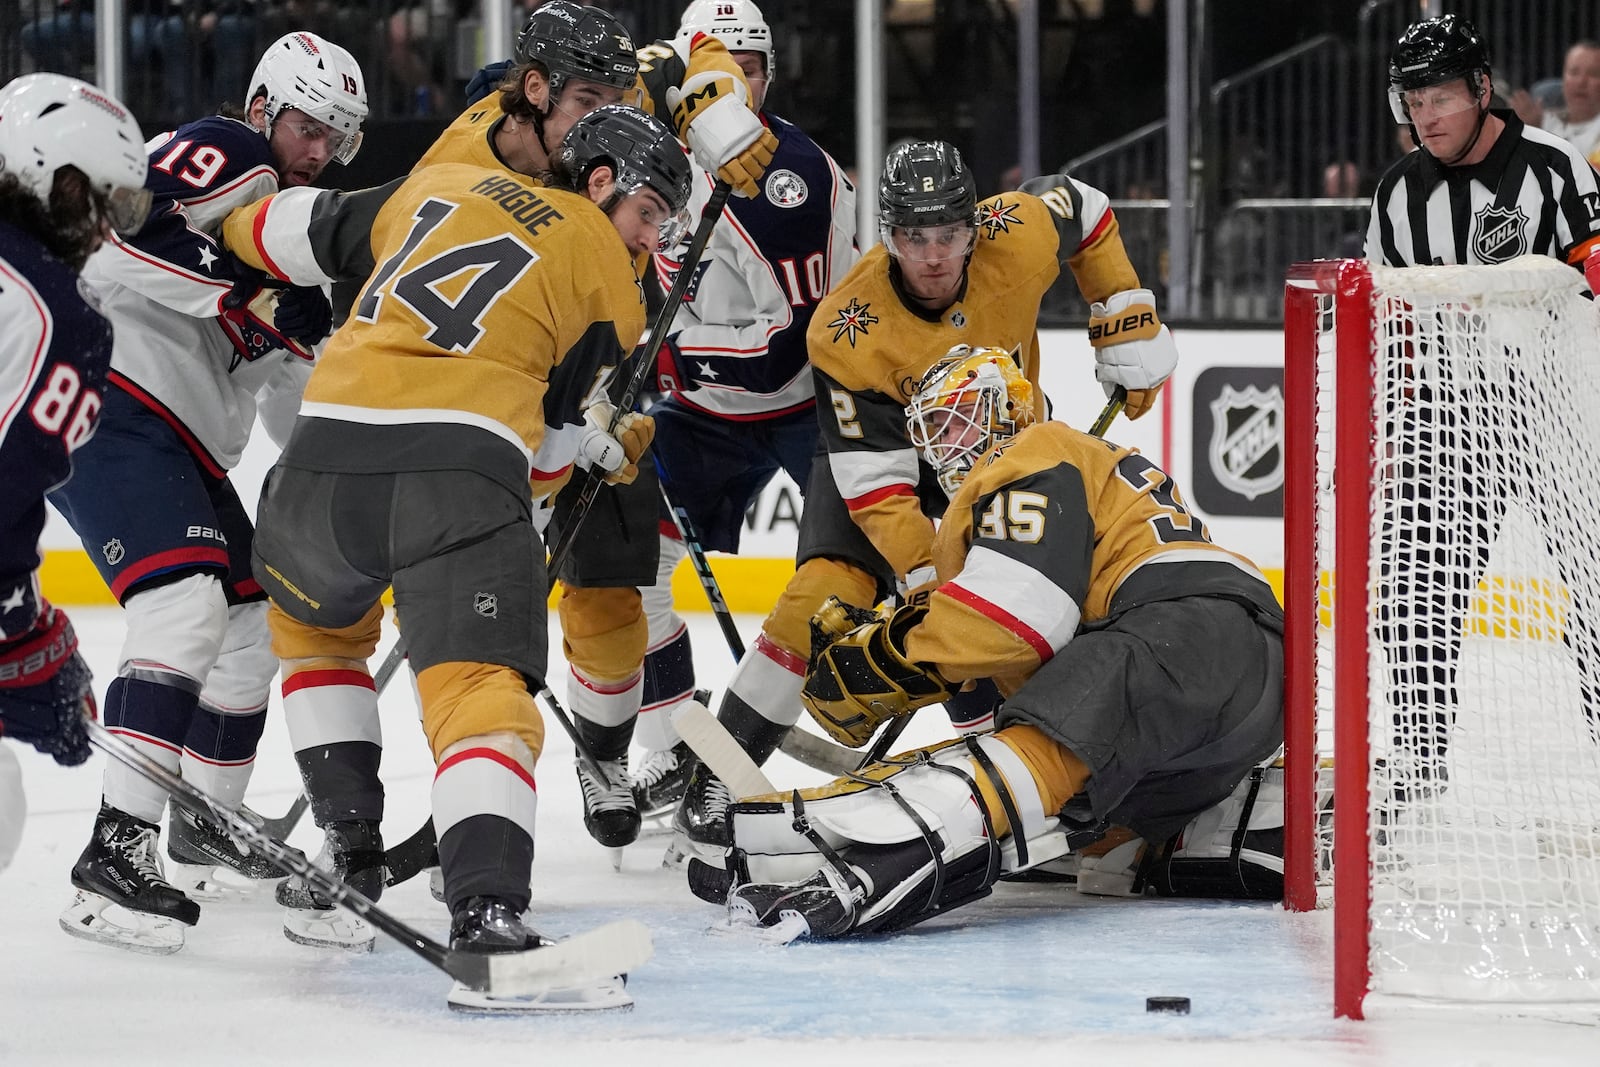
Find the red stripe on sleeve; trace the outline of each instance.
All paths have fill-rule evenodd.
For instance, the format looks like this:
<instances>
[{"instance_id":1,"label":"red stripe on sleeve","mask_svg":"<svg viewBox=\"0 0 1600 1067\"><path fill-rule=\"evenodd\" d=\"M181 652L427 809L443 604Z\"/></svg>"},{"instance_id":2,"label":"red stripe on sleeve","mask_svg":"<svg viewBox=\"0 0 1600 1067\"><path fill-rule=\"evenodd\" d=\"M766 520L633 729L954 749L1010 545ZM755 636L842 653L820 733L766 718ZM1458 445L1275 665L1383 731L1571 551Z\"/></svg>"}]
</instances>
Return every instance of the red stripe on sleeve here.
<instances>
[{"instance_id":1,"label":"red stripe on sleeve","mask_svg":"<svg viewBox=\"0 0 1600 1067\"><path fill-rule=\"evenodd\" d=\"M1052 658L1055 651L1041 634L1004 609L970 591L952 583L945 583L938 591L971 608L1013 633L1030 646L1043 662Z\"/></svg>"}]
</instances>

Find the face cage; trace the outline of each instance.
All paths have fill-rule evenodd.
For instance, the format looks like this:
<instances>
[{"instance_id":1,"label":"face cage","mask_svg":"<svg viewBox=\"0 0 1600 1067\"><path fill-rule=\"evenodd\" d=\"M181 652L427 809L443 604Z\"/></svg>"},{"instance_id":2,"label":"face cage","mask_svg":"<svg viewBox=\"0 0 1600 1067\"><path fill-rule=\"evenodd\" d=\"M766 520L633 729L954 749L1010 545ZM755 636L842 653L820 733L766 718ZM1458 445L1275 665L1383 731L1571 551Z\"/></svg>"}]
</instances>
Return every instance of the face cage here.
<instances>
[{"instance_id":1,"label":"face cage","mask_svg":"<svg viewBox=\"0 0 1600 1067\"><path fill-rule=\"evenodd\" d=\"M997 409L1003 391L988 383L975 380L972 384L944 397L917 398L905 409L908 422L908 433L913 446L937 473L937 480L946 494L953 497L977 459L990 449L996 438L996 428L1003 420L996 419ZM977 431L971 441L966 440L970 431ZM970 410L965 402L971 399Z\"/></svg>"},{"instance_id":2,"label":"face cage","mask_svg":"<svg viewBox=\"0 0 1600 1067\"><path fill-rule=\"evenodd\" d=\"M890 255L896 258L913 262L934 262L967 257L975 248L976 224L948 223L931 226L898 226L880 221L880 237ZM959 242L941 246L936 242L916 242L911 239L910 234L931 231L941 231L967 225L964 244L958 247Z\"/></svg>"}]
</instances>

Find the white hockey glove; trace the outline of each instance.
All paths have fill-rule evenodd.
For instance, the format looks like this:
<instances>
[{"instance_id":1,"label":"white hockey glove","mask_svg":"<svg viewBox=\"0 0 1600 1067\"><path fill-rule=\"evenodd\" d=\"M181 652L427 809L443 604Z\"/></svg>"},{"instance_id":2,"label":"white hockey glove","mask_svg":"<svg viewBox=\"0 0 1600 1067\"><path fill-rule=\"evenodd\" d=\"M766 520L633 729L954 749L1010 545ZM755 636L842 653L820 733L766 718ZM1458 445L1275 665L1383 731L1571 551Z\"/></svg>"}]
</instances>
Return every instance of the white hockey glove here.
<instances>
[{"instance_id":1,"label":"white hockey glove","mask_svg":"<svg viewBox=\"0 0 1600 1067\"><path fill-rule=\"evenodd\" d=\"M759 192L759 180L771 161L777 146L776 138L746 104L746 88L729 73L710 70L690 78L682 87L668 88L667 99L677 133L688 144L696 163L731 185L736 194L753 199Z\"/></svg>"},{"instance_id":2,"label":"white hockey glove","mask_svg":"<svg viewBox=\"0 0 1600 1067\"><path fill-rule=\"evenodd\" d=\"M579 442L579 464L601 471L607 484L631 484L638 476L638 461L653 440L654 422L652 417L634 412L626 412L617 423L614 434L607 432L617 409L607 401L598 401L585 409L585 427Z\"/></svg>"},{"instance_id":3,"label":"white hockey glove","mask_svg":"<svg viewBox=\"0 0 1600 1067\"><path fill-rule=\"evenodd\" d=\"M1111 398L1119 385L1127 392L1125 411L1130 419L1137 419L1152 407L1161 387L1175 368L1178 354L1169 330L1157 317L1152 293L1145 288L1115 293L1104 302L1092 303L1088 337L1097 357L1096 379L1102 383L1106 396Z\"/></svg>"}]
</instances>

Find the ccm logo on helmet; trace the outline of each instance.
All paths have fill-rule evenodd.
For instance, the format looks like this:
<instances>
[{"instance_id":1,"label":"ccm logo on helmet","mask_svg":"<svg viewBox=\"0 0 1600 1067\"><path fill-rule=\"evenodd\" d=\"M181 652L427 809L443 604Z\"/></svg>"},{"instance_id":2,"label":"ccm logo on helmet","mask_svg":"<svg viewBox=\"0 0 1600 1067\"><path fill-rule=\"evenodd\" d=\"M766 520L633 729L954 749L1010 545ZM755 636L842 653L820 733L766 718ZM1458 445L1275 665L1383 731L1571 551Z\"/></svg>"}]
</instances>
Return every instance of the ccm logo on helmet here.
<instances>
[{"instance_id":1,"label":"ccm logo on helmet","mask_svg":"<svg viewBox=\"0 0 1600 1067\"><path fill-rule=\"evenodd\" d=\"M1133 310L1117 318L1092 323L1089 329L1089 338L1091 342L1110 338L1117 335L1147 328L1153 331L1158 325L1154 312L1149 310Z\"/></svg>"}]
</instances>

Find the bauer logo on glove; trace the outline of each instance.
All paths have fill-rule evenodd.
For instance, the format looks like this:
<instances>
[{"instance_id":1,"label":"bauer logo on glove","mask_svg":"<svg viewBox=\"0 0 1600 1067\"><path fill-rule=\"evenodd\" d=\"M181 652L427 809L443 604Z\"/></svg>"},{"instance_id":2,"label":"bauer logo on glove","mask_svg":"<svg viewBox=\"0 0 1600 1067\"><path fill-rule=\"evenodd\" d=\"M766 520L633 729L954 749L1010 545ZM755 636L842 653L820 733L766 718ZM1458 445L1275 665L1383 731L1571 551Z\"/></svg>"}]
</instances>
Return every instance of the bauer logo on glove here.
<instances>
[{"instance_id":1,"label":"bauer logo on glove","mask_svg":"<svg viewBox=\"0 0 1600 1067\"><path fill-rule=\"evenodd\" d=\"M824 730L837 741L854 748L864 747L880 724L949 698L952 689L932 665L913 663L905 655L905 636L928 613L925 606L903 606L886 615L871 613L867 621L860 621L866 613L830 597L812 621L814 652L802 693L803 704ZM840 636L827 639L851 623L857 623Z\"/></svg>"}]
</instances>

